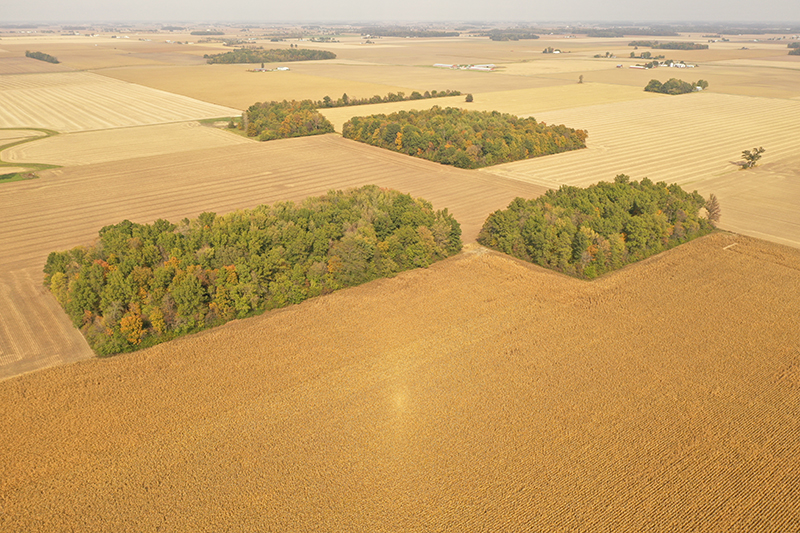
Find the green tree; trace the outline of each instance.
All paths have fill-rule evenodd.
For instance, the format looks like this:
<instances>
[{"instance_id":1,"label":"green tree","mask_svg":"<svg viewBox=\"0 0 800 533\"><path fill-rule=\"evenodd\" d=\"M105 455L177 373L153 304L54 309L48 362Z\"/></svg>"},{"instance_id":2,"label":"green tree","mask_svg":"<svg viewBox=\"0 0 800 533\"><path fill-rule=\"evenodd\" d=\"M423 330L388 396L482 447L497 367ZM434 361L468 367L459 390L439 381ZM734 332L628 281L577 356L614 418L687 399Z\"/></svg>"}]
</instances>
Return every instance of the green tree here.
<instances>
[{"instance_id":1,"label":"green tree","mask_svg":"<svg viewBox=\"0 0 800 533\"><path fill-rule=\"evenodd\" d=\"M742 151L742 156L745 161L742 166L742 168L746 169L755 167L758 161L761 159L762 155L765 151L764 147L759 147L752 150L746 150Z\"/></svg>"}]
</instances>

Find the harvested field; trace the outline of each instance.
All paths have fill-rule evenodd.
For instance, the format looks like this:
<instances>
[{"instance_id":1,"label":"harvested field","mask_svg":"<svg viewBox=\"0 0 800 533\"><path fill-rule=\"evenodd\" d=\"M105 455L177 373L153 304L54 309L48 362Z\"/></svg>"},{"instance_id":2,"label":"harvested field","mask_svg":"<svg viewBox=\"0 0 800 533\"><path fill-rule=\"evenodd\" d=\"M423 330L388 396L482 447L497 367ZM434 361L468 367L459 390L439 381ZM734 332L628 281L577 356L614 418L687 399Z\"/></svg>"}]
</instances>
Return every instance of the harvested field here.
<instances>
[{"instance_id":1,"label":"harvested field","mask_svg":"<svg viewBox=\"0 0 800 533\"><path fill-rule=\"evenodd\" d=\"M82 165L174 153L222 147L256 142L217 128L202 126L196 122L177 123L64 134L35 142L22 144L8 149L0 153L0 159L12 163L41 163L64 166Z\"/></svg>"},{"instance_id":2,"label":"harvested field","mask_svg":"<svg viewBox=\"0 0 800 533\"><path fill-rule=\"evenodd\" d=\"M480 93L474 94L474 102L465 103L465 95L461 96L347 107L320 109L321 113L332 122L336 130L340 132L343 124L353 116L366 116L379 113L388 114L402 110L421 109L428 109L434 105L442 107L458 107L469 110L480 111L497 111L519 115L535 116L537 120L541 112L595 105L601 103L622 102L655 98L659 95L641 90L623 86L584 83L549 87ZM581 123L566 123L570 128L585 128ZM549 123L561 124L557 119Z\"/></svg>"},{"instance_id":3,"label":"harvested field","mask_svg":"<svg viewBox=\"0 0 800 533\"><path fill-rule=\"evenodd\" d=\"M165 42L165 40L196 41L195 37L188 39L189 35L166 34L158 36L154 35L144 35L149 41L138 41L139 37L114 38L107 33L92 37L82 36L17 37L4 39L4 45L7 49L6 57L23 57L26 50L38 50L45 51L58 58L61 63L55 66L62 70L84 70L131 66L177 64L205 64L202 54L213 53L223 47L221 44L203 44L181 45ZM44 73L50 70L37 70Z\"/></svg>"},{"instance_id":4,"label":"harvested field","mask_svg":"<svg viewBox=\"0 0 800 533\"><path fill-rule=\"evenodd\" d=\"M85 72L66 72L61 73L26 75L12 75L0 77L0 128L39 127L68 132L182 121L236 115L236 110L175 95Z\"/></svg>"},{"instance_id":5,"label":"harvested field","mask_svg":"<svg viewBox=\"0 0 800 533\"><path fill-rule=\"evenodd\" d=\"M257 102L307 99L320 100L326 95L338 98L344 93L357 98L370 97L376 94L385 95L391 92L405 91L409 95L411 90L404 86L393 86L367 82L358 82L315 76L292 71L260 72L246 72L252 65L236 64L217 64L187 67L156 67L109 69L97 72L106 77L122 80L197 99L242 110ZM265 65L268 69L283 65L295 70L295 63L277 63ZM302 63L315 63L310 61Z\"/></svg>"},{"instance_id":6,"label":"harvested field","mask_svg":"<svg viewBox=\"0 0 800 533\"><path fill-rule=\"evenodd\" d=\"M50 72L63 72L73 70L62 64L55 64L34 59L22 56L24 57L0 57L0 75L17 74L43 73Z\"/></svg>"},{"instance_id":7,"label":"harvested field","mask_svg":"<svg viewBox=\"0 0 800 533\"><path fill-rule=\"evenodd\" d=\"M542 54L543 58L520 63L503 64L500 72L504 74L522 76L531 76L548 75L556 73L574 73L576 82L578 74L599 70L615 69L619 61L615 59L596 59L583 57L567 57L563 54Z\"/></svg>"},{"instance_id":8,"label":"harvested field","mask_svg":"<svg viewBox=\"0 0 800 533\"><path fill-rule=\"evenodd\" d=\"M478 249L422 270L412 271L133 354L50 369L0 383L2 529L11 531L274 530L440 531L605 530L634 531L792 531L800 529L800 379L800 342L792 316L800 315L800 251L741 237L716 233L588 284Z\"/></svg>"},{"instance_id":9,"label":"harvested field","mask_svg":"<svg viewBox=\"0 0 800 533\"><path fill-rule=\"evenodd\" d=\"M688 190L697 190L703 194L716 193L722 205L721 227L800 247L800 219L796 207L800 202L800 185L795 174L760 178L754 173L741 171L732 163L741 159L741 150L763 145L767 149L763 163L771 161L789 168L785 163L797 161L800 156L795 140L800 134L800 103L790 100L758 98L705 93L675 97L663 95L650 99L537 114L536 119L551 123L561 123L588 129L587 149L495 166L480 171L554 188L563 184L585 186L601 180L610 181L619 173L629 174L634 180L648 177L653 180L679 184Z\"/></svg>"},{"instance_id":10,"label":"harvested field","mask_svg":"<svg viewBox=\"0 0 800 533\"><path fill-rule=\"evenodd\" d=\"M280 200L298 200L330 190L372 184L392 188L428 199L438 208L448 207L461 223L465 242L474 241L488 213L505 206L516 196L537 196L544 191L542 187L431 163L343 139L338 134L260 143L251 142L225 147L40 172L41 179L4 184L0 189L0 254L0 281L9 284L8 277L21 270L38 288L42 278L41 270L50 251L67 249L94 240L100 227L127 219L145 224L160 218L176 221L208 211L222 213ZM0 366L0 378L13 375L15 370ZM37 350L24 354L32 365L39 356ZM17 300L12 298L8 313L15 312L25 321L24 311L12 311ZM43 307L53 298L43 293L37 297ZM58 339L57 330L49 334Z\"/></svg>"},{"instance_id":11,"label":"harvested field","mask_svg":"<svg viewBox=\"0 0 800 533\"><path fill-rule=\"evenodd\" d=\"M291 67L297 72L325 77L363 82L369 82L411 88L418 91L451 89L471 93L524 89L557 85L564 85L564 81L541 77L523 77L512 75L507 75L505 69L488 72L435 68L431 65L439 60L416 66L375 64L352 61L341 61L337 59L331 62L299 63Z\"/></svg>"},{"instance_id":12,"label":"harvested field","mask_svg":"<svg viewBox=\"0 0 800 533\"><path fill-rule=\"evenodd\" d=\"M761 97L778 98L792 98L800 95L800 87L797 82L798 75L795 69L781 68L778 62L775 67L739 67L725 64L703 63L697 68L683 69L664 67L646 70L627 69L629 63L620 61L625 64L625 68L590 72L585 75L585 81L609 84L633 86L642 90L651 79L658 79L663 82L671 78L677 78L692 82L703 79L709 82L709 92ZM575 81L576 77L575 73L565 74L554 73L549 76L566 81Z\"/></svg>"},{"instance_id":13,"label":"harvested field","mask_svg":"<svg viewBox=\"0 0 800 533\"><path fill-rule=\"evenodd\" d=\"M21 130L9 129L7 130L0 130L0 144L5 144L17 141L34 137L44 136L43 132L31 130Z\"/></svg>"}]
</instances>

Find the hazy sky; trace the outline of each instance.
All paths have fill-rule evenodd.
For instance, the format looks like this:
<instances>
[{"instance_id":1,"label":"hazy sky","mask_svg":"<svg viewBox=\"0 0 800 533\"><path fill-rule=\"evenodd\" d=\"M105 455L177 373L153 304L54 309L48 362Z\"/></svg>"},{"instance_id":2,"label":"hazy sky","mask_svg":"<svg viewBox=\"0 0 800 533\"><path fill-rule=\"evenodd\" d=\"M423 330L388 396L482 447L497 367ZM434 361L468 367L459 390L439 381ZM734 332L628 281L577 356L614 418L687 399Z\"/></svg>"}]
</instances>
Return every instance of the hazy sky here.
<instances>
[{"instance_id":1,"label":"hazy sky","mask_svg":"<svg viewBox=\"0 0 800 533\"><path fill-rule=\"evenodd\" d=\"M659 21L694 22L716 21L800 23L800 0L679 0L654 2L643 0L612 0L605 2L594 0L405 0L398 1L377 0L357 0L342 2L326 0L285 1L263 0L83 0L0 0L0 22L62 21L66 22L145 21L157 22L228 21L261 23L295 21L398 21L516 21L520 22L553 21L626 21L634 22Z\"/></svg>"}]
</instances>

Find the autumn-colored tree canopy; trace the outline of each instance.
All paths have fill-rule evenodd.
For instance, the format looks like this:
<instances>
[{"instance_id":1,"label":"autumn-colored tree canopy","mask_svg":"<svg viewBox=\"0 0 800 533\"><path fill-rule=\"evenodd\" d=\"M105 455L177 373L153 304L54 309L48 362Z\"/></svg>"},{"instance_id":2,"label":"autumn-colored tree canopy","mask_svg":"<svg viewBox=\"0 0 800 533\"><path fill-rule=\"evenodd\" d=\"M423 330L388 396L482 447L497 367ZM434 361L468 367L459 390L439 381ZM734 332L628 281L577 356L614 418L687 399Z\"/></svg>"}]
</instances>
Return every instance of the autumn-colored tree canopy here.
<instances>
[{"instance_id":1,"label":"autumn-colored tree canopy","mask_svg":"<svg viewBox=\"0 0 800 533\"><path fill-rule=\"evenodd\" d=\"M209 64L220 63L226 64L239 63L265 63L333 59L337 58L335 53L327 51L297 48L283 49L271 49L267 50L255 48L242 48L219 54L203 55Z\"/></svg>"},{"instance_id":2,"label":"autumn-colored tree canopy","mask_svg":"<svg viewBox=\"0 0 800 533\"><path fill-rule=\"evenodd\" d=\"M333 125L320 113L316 109L312 100L288 101L278 102L274 101L254 104L244 113L243 122L247 136L257 137L260 141L321 134L334 132Z\"/></svg>"},{"instance_id":3,"label":"autumn-colored tree canopy","mask_svg":"<svg viewBox=\"0 0 800 533\"><path fill-rule=\"evenodd\" d=\"M46 284L97 353L107 355L152 345L188 333L334 291L413 268L422 267L461 251L460 225L446 210L435 211L429 202L395 191L368 186L344 192L336 191L298 203L286 202L266 205L221 216L206 212L193 220L185 219L177 225L161 219L151 224L138 224L127 221L102 228L95 244L49 255L44 271Z\"/></svg>"},{"instance_id":4,"label":"autumn-colored tree canopy","mask_svg":"<svg viewBox=\"0 0 800 533\"><path fill-rule=\"evenodd\" d=\"M714 226L708 219L700 216L700 211L707 203L697 192L687 193L676 184L654 183L646 178L640 182L630 181L628 176L618 175L613 183L601 182L586 188L564 186L533 200L517 198L504 210L495 211L485 222L478 239L481 244L533 263L579 277L592 278L655 254L711 232Z\"/></svg>"},{"instance_id":5,"label":"autumn-colored tree canopy","mask_svg":"<svg viewBox=\"0 0 800 533\"><path fill-rule=\"evenodd\" d=\"M444 108L434 106L427 110L400 111L389 115L380 114L363 117L354 117L343 125L342 133L344 137L425 159L462 168L477 168L585 147L586 131L569 128L563 125L547 125L532 118L520 118L506 113L470 111L457 108Z\"/></svg>"}]
</instances>

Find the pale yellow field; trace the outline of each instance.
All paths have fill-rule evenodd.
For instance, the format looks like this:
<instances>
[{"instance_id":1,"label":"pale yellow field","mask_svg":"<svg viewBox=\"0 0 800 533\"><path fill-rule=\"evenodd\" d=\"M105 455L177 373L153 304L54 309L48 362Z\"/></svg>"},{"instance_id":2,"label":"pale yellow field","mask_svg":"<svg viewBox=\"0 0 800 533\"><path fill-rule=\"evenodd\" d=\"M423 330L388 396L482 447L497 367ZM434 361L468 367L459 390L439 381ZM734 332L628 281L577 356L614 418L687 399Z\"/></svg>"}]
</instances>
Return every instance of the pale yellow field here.
<instances>
[{"instance_id":1,"label":"pale yellow field","mask_svg":"<svg viewBox=\"0 0 800 533\"><path fill-rule=\"evenodd\" d=\"M111 34L101 34L97 36L79 36L41 35L34 37L16 37L4 39L5 53L0 54L0 58L24 58L25 50L38 50L57 57L61 63L53 66L61 70L75 69L80 70L140 65L171 65L202 64L206 62L201 56L206 53L217 53L223 46L215 43L203 44L198 43L178 45L173 41L197 41L198 37L181 34L165 34L157 35L145 34L131 34L126 38L112 38ZM39 71L50 71L51 67L39 67ZM150 41L142 41L138 39L150 39ZM174 43L166 43L169 39Z\"/></svg>"},{"instance_id":2,"label":"pale yellow field","mask_svg":"<svg viewBox=\"0 0 800 533\"><path fill-rule=\"evenodd\" d=\"M68 132L162 123L236 115L236 110L132 84L85 72L66 72L47 74L0 76L0 128L25 127L38 127Z\"/></svg>"},{"instance_id":3,"label":"pale yellow field","mask_svg":"<svg viewBox=\"0 0 800 533\"><path fill-rule=\"evenodd\" d=\"M783 68L784 63L772 62L772 67L760 67L738 66L729 64L701 63L698 68L680 69L664 67L648 70L639 70L626 68L617 69L587 72L584 76L585 81L631 86L642 90L652 78L664 82L671 78L678 78L691 83L701 78L709 82L709 91L716 93L734 94L759 97L782 98L791 98L800 96L800 87L797 70L790 68ZM572 82L576 80L575 73L556 73L551 75L552 78Z\"/></svg>"},{"instance_id":4,"label":"pale yellow field","mask_svg":"<svg viewBox=\"0 0 800 533\"><path fill-rule=\"evenodd\" d=\"M246 72L252 65L235 64L231 65L216 64L188 67L153 67L110 69L97 72L106 77L118 79L201 100L242 110L257 102L307 99L320 100L326 95L339 98L344 92L353 97L368 97L378 94L382 95L399 91L412 92L408 87L384 85L378 83L356 82L310 75L292 71L258 72ZM294 68L294 63L267 64L267 69L279 66Z\"/></svg>"},{"instance_id":5,"label":"pale yellow field","mask_svg":"<svg viewBox=\"0 0 800 533\"><path fill-rule=\"evenodd\" d=\"M578 54L542 54L542 58L533 59L526 62L502 64L499 72L510 75L529 76L547 75L557 73L575 73L576 82L579 74L592 71L614 69L621 61L617 59L604 58L601 62L599 59L587 58L588 53L577 58Z\"/></svg>"},{"instance_id":6,"label":"pale yellow field","mask_svg":"<svg viewBox=\"0 0 800 533\"><path fill-rule=\"evenodd\" d=\"M39 131L23 130L19 130L11 129L9 130L0 130L0 143L4 144L15 141L29 138L42 136L45 134Z\"/></svg>"},{"instance_id":7,"label":"pale yellow field","mask_svg":"<svg viewBox=\"0 0 800 533\"><path fill-rule=\"evenodd\" d=\"M695 189L706 195L717 192L723 207L722 226L796 246L800 246L800 188L796 177L765 179L752 172L739 170L732 162L741 160L741 150L762 146L767 149L762 163L796 161L800 155L795 139L800 135L800 101L704 93L678 96L659 95L652 99L540 113L535 118L546 122L579 125L589 131L588 149L500 165L480 171L555 188L563 184L585 186L601 180L610 181L618 174L625 173L636 179L648 177L654 181L677 183L690 190ZM725 212L725 203L735 203L739 212ZM749 219L745 225L741 217Z\"/></svg>"},{"instance_id":8,"label":"pale yellow field","mask_svg":"<svg viewBox=\"0 0 800 533\"><path fill-rule=\"evenodd\" d=\"M660 95L646 92L640 89L626 86L592 83L576 84L568 85L479 93L473 95L474 99L473 103L466 103L464 94L460 96L380 104L323 109L319 110L334 124L335 130L341 132L341 127L346 121L355 116L365 116L373 114L388 114L402 110L427 109L435 105L442 107L460 107L467 110L484 111L497 111L519 115L534 115L538 120L540 113L557 110L577 108L605 103L657 99ZM584 128L579 121L574 121L567 126L578 128ZM555 118L554 123L564 123Z\"/></svg>"},{"instance_id":9,"label":"pale yellow field","mask_svg":"<svg viewBox=\"0 0 800 533\"><path fill-rule=\"evenodd\" d=\"M543 77L524 77L504 74L502 69L492 72L488 72L435 68L431 65L442 61L432 59L427 63L416 65L405 65L383 64L364 61L342 61L338 59L334 61L306 62L295 63L292 69L296 72L343 80L377 83L394 86L409 87L420 92L449 89L475 93L560 85L569 83L562 80Z\"/></svg>"},{"instance_id":10,"label":"pale yellow field","mask_svg":"<svg viewBox=\"0 0 800 533\"><path fill-rule=\"evenodd\" d=\"M3 57L0 54L0 75L13 74L25 74L45 72L61 72L73 70L62 64L54 64L25 57Z\"/></svg>"},{"instance_id":11,"label":"pale yellow field","mask_svg":"<svg viewBox=\"0 0 800 533\"><path fill-rule=\"evenodd\" d=\"M257 142L217 128L201 126L198 122L184 122L180 123L63 134L34 142L18 145L0 153L0 160L12 163L41 163L65 166L71 166L114 161L196 150L208 149Z\"/></svg>"}]
</instances>

